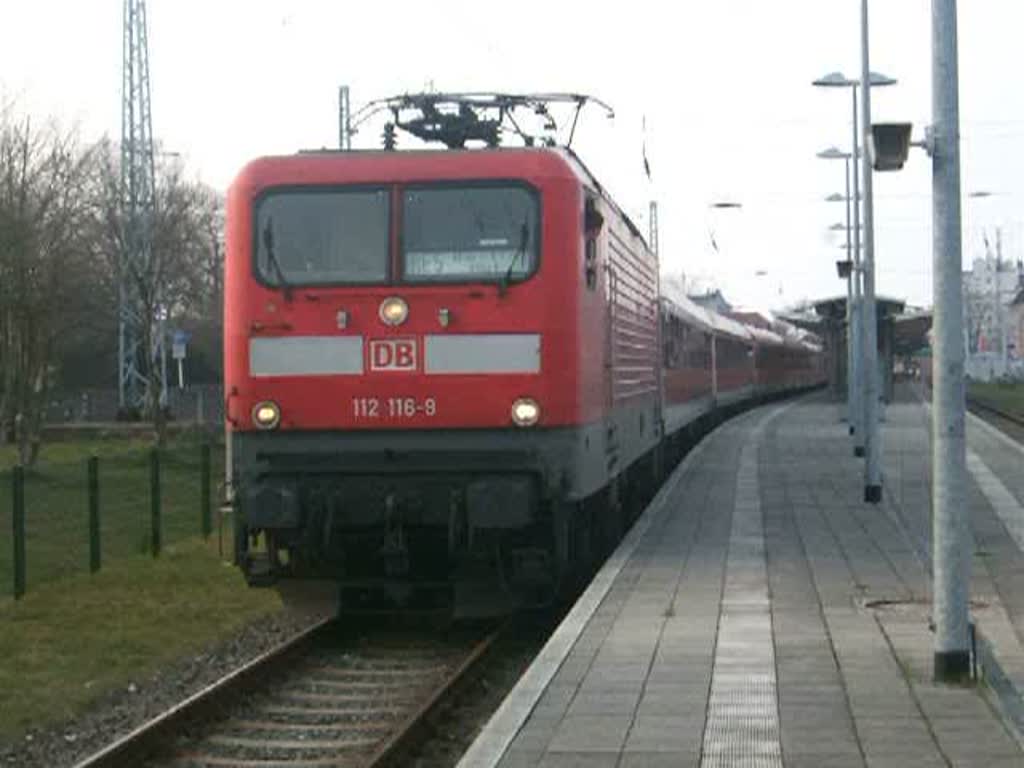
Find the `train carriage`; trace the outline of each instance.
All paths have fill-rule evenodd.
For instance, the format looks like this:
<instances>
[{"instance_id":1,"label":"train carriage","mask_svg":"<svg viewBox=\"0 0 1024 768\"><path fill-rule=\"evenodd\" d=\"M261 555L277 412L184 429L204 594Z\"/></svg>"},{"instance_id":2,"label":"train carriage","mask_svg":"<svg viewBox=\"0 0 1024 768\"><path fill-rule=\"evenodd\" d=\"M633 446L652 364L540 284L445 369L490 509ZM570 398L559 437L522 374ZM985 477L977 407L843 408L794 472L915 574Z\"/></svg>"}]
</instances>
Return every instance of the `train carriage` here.
<instances>
[{"instance_id":1,"label":"train carriage","mask_svg":"<svg viewBox=\"0 0 1024 768\"><path fill-rule=\"evenodd\" d=\"M663 392L665 433L670 435L695 422L699 417L713 409L715 396L715 380L712 359L714 354L715 332L714 321L709 312L684 295L674 295L661 298L661 317L663 352Z\"/></svg>"},{"instance_id":2,"label":"train carriage","mask_svg":"<svg viewBox=\"0 0 1024 768\"><path fill-rule=\"evenodd\" d=\"M753 398L756 394L756 361L754 357L754 339L750 327L727 316L716 313L710 313L714 324L713 364L715 401L717 405L728 407Z\"/></svg>"},{"instance_id":3,"label":"train carriage","mask_svg":"<svg viewBox=\"0 0 1024 768\"><path fill-rule=\"evenodd\" d=\"M785 341L782 336L772 331L756 326L749 326L748 330L754 341L754 366L756 373L756 384L759 392L768 395L784 390L788 383L788 373L786 368L787 358L787 351Z\"/></svg>"}]
</instances>

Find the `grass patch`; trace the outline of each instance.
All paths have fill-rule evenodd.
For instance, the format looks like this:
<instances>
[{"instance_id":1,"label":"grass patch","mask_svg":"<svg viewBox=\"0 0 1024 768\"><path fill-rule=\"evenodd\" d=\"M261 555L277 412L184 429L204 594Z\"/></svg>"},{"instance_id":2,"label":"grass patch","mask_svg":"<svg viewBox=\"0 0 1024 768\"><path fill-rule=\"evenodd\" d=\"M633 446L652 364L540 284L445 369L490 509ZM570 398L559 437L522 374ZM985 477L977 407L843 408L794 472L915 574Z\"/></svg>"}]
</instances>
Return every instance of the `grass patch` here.
<instances>
[{"instance_id":1,"label":"grass patch","mask_svg":"<svg viewBox=\"0 0 1024 768\"><path fill-rule=\"evenodd\" d=\"M91 455L114 458L127 455L140 455L152 445L152 439L141 436L105 436L95 433L75 439L44 442L41 446L38 461L39 466L82 463ZM11 444L0 445L0 470L8 469L17 463L18 455L16 447Z\"/></svg>"},{"instance_id":2,"label":"grass patch","mask_svg":"<svg viewBox=\"0 0 1024 768\"><path fill-rule=\"evenodd\" d=\"M229 636L243 624L281 608L276 591L248 589L240 573L218 557L215 541L185 540L167 548L158 560L138 556L116 562L94 575L83 574L38 587L21 600L0 602L0 738L9 738L27 728L41 726L72 715L104 693L139 680L172 662Z\"/></svg>"},{"instance_id":3,"label":"grass patch","mask_svg":"<svg viewBox=\"0 0 1024 768\"><path fill-rule=\"evenodd\" d=\"M87 460L92 455L99 459L101 549L104 563L148 551L150 538L150 443L142 438L94 438L48 444L39 462L25 473L27 583L30 592L44 583L86 571L89 563ZM161 452L162 541L168 544L195 536L201 532L201 438L195 435L183 435L170 442ZM12 571L11 468L16 460L16 452L11 446L0 447L0 593L10 592ZM223 474L223 450L214 445L211 450L212 505L217 504L217 490Z\"/></svg>"},{"instance_id":4,"label":"grass patch","mask_svg":"<svg viewBox=\"0 0 1024 768\"><path fill-rule=\"evenodd\" d=\"M968 391L969 396L1020 417L1024 417L1024 384L1020 383L986 382L969 382Z\"/></svg>"}]
</instances>

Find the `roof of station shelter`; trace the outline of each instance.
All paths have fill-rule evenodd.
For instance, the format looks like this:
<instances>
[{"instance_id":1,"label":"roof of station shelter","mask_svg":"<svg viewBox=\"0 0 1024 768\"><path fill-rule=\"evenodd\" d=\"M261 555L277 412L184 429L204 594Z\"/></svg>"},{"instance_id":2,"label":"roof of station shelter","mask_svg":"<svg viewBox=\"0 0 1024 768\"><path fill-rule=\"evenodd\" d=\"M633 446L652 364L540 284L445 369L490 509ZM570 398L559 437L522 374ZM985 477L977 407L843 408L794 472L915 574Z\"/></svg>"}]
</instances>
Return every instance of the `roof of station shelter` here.
<instances>
[{"instance_id":1,"label":"roof of station shelter","mask_svg":"<svg viewBox=\"0 0 1024 768\"><path fill-rule=\"evenodd\" d=\"M812 305L816 314L823 318L834 318L845 317L847 299L844 295L819 300ZM876 299L876 310L879 316L883 317L899 315L904 311L906 304L904 300L878 295Z\"/></svg>"}]
</instances>

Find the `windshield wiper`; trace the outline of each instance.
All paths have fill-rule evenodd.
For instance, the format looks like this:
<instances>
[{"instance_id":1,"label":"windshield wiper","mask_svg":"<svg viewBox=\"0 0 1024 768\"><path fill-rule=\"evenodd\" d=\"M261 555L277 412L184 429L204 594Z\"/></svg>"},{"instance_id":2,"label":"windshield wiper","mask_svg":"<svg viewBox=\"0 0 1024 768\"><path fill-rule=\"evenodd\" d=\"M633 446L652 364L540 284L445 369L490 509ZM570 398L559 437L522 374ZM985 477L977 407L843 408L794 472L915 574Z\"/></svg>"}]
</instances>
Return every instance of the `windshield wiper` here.
<instances>
[{"instance_id":1,"label":"windshield wiper","mask_svg":"<svg viewBox=\"0 0 1024 768\"><path fill-rule=\"evenodd\" d=\"M277 274L278 280L286 302L291 302L291 287L286 278L275 253L272 221L272 217L268 217L262 233L264 247L267 253L268 262L274 269Z\"/></svg>"},{"instance_id":2,"label":"windshield wiper","mask_svg":"<svg viewBox=\"0 0 1024 768\"><path fill-rule=\"evenodd\" d=\"M506 294L516 262L521 256L525 256L529 238L529 226L525 218L520 229L520 238L518 247L514 253L505 272L498 283L498 294L501 298Z\"/></svg>"}]
</instances>

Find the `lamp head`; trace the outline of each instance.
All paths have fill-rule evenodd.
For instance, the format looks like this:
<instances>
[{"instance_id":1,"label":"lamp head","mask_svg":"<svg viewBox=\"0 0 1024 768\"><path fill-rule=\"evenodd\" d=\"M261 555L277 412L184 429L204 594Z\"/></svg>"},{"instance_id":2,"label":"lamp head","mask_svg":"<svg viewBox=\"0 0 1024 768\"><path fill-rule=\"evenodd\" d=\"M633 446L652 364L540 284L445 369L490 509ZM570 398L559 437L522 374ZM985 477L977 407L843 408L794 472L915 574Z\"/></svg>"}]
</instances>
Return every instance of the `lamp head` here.
<instances>
[{"instance_id":1,"label":"lamp head","mask_svg":"<svg viewBox=\"0 0 1024 768\"><path fill-rule=\"evenodd\" d=\"M908 156L911 139L912 123L881 123L871 125L871 150L870 154L875 171L891 171L901 169L906 161Z\"/></svg>"},{"instance_id":2,"label":"lamp head","mask_svg":"<svg viewBox=\"0 0 1024 768\"><path fill-rule=\"evenodd\" d=\"M812 84L818 87L848 87L856 85L859 81L849 79L839 71L833 71L813 81Z\"/></svg>"},{"instance_id":3,"label":"lamp head","mask_svg":"<svg viewBox=\"0 0 1024 768\"><path fill-rule=\"evenodd\" d=\"M888 76L877 72L871 72L869 76L869 80L871 87L881 87L895 85L898 81L894 78Z\"/></svg>"},{"instance_id":4,"label":"lamp head","mask_svg":"<svg viewBox=\"0 0 1024 768\"><path fill-rule=\"evenodd\" d=\"M823 159L847 159L851 157L851 153L844 152L837 147L831 146L817 153L817 157Z\"/></svg>"},{"instance_id":5,"label":"lamp head","mask_svg":"<svg viewBox=\"0 0 1024 768\"><path fill-rule=\"evenodd\" d=\"M861 80L848 78L841 72L835 71L827 74L813 81L812 84L819 87L830 87L834 88L845 87L852 87L860 85ZM871 72L869 75L869 82L872 87L881 87L893 85L897 83L896 79L877 72Z\"/></svg>"}]
</instances>

